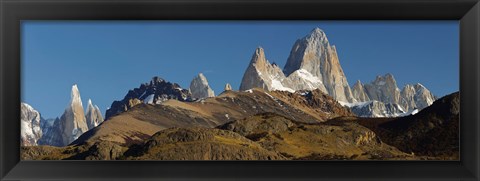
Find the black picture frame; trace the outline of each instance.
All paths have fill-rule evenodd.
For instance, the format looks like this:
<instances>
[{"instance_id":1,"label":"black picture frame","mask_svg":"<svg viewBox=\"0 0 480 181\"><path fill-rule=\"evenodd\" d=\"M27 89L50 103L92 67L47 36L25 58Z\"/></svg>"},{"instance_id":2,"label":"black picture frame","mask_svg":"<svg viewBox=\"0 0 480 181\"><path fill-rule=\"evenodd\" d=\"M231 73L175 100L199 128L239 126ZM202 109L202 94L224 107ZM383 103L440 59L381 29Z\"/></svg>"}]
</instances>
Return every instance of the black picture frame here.
<instances>
[{"instance_id":1,"label":"black picture frame","mask_svg":"<svg viewBox=\"0 0 480 181\"><path fill-rule=\"evenodd\" d=\"M0 179L5 180L138 180L157 179L180 180L359 180L479 180L479 144L479 112L480 14L480 4L478 0L176 0L118 0L114 1L100 0L0 0L0 47ZM460 161L19 161L20 111L20 24L22 20L456 20L460 21L460 67L461 119L460 132L461 142Z\"/></svg>"}]
</instances>

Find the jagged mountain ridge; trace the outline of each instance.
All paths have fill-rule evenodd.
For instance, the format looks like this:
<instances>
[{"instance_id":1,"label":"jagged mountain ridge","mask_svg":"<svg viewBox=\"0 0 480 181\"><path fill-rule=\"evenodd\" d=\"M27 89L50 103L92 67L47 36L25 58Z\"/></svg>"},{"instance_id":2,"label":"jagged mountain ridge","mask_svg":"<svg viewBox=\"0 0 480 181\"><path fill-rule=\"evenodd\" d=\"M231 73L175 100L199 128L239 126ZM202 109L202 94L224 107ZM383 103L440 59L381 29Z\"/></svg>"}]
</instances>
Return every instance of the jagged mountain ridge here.
<instances>
[{"instance_id":1,"label":"jagged mountain ridge","mask_svg":"<svg viewBox=\"0 0 480 181\"><path fill-rule=\"evenodd\" d=\"M356 101L353 97L347 81L339 62L335 47L330 45L324 32L317 27L305 37L296 41L285 66L283 70L275 64L271 64L266 58L264 49L260 47L256 49L241 81L240 90L247 90L253 88L261 88L267 90L280 90L293 92L297 90L311 90L318 89L328 94L338 100L348 102L352 102Z\"/></svg>"},{"instance_id":2,"label":"jagged mountain ridge","mask_svg":"<svg viewBox=\"0 0 480 181\"><path fill-rule=\"evenodd\" d=\"M333 97L338 101L345 105L363 105L360 107L350 106L358 116L366 117L377 116L381 117L404 116L416 110L420 110L432 104L435 99L432 93L421 84L407 85L402 91L398 88L393 75L377 76L375 80L367 84L363 84L359 81L350 88L345 75L339 61L336 47L330 44L326 35L321 29L316 28L306 36L296 41L291 51L284 68L282 72L275 63L270 63L267 59L263 48L257 48L241 81L240 90L247 90L253 88L260 88L271 91L274 90L280 90L292 92L300 90L309 90L318 89L327 94Z\"/></svg>"},{"instance_id":3,"label":"jagged mountain ridge","mask_svg":"<svg viewBox=\"0 0 480 181\"><path fill-rule=\"evenodd\" d=\"M359 81L356 82L352 88L354 97L362 103L350 104L349 106L358 116L365 117L392 117L408 115L408 113L423 109L431 105L435 100L435 96L426 88L422 85L418 83L414 85L407 84L401 91L398 87L395 79L392 74L387 73L383 76L377 76L375 80L370 83L364 84ZM370 113L364 106L368 104L370 104ZM378 101L377 105L374 106L372 103ZM382 109L389 107L391 109Z\"/></svg>"},{"instance_id":4,"label":"jagged mountain ridge","mask_svg":"<svg viewBox=\"0 0 480 181\"><path fill-rule=\"evenodd\" d=\"M151 81L148 83L141 84L140 87L129 90L123 99L119 101L114 101L111 106L106 112L105 119L106 120L115 115L126 111L130 109L136 105L143 103L152 104L158 104L164 101L171 99L175 99L181 101L192 101L192 96L189 90L181 88L178 84L165 81L165 80L158 77L153 77Z\"/></svg>"}]
</instances>

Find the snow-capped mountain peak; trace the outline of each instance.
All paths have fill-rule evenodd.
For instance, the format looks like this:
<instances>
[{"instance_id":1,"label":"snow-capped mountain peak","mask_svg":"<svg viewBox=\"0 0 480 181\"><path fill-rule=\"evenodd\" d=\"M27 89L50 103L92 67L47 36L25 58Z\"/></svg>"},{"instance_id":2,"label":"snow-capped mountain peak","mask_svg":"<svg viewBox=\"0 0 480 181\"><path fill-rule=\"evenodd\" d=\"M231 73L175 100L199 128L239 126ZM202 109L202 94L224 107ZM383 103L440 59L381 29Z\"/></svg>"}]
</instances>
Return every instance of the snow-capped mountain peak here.
<instances>
[{"instance_id":1,"label":"snow-capped mountain peak","mask_svg":"<svg viewBox=\"0 0 480 181\"><path fill-rule=\"evenodd\" d=\"M41 127L41 123L42 119L39 112L29 105L25 103L21 102L21 112L20 116L21 120L21 132L20 139L21 145L26 146L34 146L38 145L38 141L42 136L43 135Z\"/></svg>"}]
</instances>

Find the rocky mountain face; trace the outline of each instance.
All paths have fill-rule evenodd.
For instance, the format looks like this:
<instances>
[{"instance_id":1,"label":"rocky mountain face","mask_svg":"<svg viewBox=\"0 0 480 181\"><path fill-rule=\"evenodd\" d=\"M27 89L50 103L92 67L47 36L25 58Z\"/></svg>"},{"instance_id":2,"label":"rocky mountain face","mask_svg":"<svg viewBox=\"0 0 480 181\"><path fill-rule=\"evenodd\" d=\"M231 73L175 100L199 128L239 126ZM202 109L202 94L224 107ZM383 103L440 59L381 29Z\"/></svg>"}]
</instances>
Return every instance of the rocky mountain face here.
<instances>
[{"instance_id":1,"label":"rocky mountain face","mask_svg":"<svg viewBox=\"0 0 480 181\"><path fill-rule=\"evenodd\" d=\"M265 90L271 91L276 90L295 91L291 89L283 86L282 81L284 81L286 78L281 69L275 64L271 64L266 58L263 47L258 47L253 55L249 65L243 77L241 82L240 89L242 91L254 88L261 88Z\"/></svg>"},{"instance_id":2,"label":"rocky mountain face","mask_svg":"<svg viewBox=\"0 0 480 181\"><path fill-rule=\"evenodd\" d=\"M97 126L104 121L100 110L97 105L93 105L91 99L89 99L88 102L86 114L86 119L87 125L89 130Z\"/></svg>"},{"instance_id":3,"label":"rocky mountain face","mask_svg":"<svg viewBox=\"0 0 480 181\"><path fill-rule=\"evenodd\" d=\"M397 85L396 81L393 76L392 74L387 74L384 76L377 76L375 80L368 84L363 85L365 91L369 98L369 100L375 100L387 103L399 103L401 99L400 94L400 90Z\"/></svg>"},{"instance_id":4,"label":"rocky mountain face","mask_svg":"<svg viewBox=\"0 0 480 181\"><path fill-rule=\"evenodd\" d=\"M106 112L105 119L106 120L113 116L126 111L130 109L136 105L143 103L148 104L159 104L167 100L174 99L181 101L192 101L192 96L189 90L183 89L177 84L168 82L158 77L153 77L151 81L148 83L141 84L139 88L137 88L128 91L127 95L120 101L114 101L111 106Z\"/></svg>"},{"instance_id":5,"label":"rocky mountain face","mask_svg":"<svg viewBox=\"0 0 480 181\"><path fill-rule=\"evenodd\" d=\"M432 104L435 100L434 95L426 88L420 84L411 85L407 84L401 92L398 87L395 79L392 74L387 74L383 76L377 76L375 80L367 84L363 84L359 81L353 86L352 91L354 98L363 103L351 105L350 106L357 115L364 117L383 117L400 116L413 111L422 109ZM372 105L367 107L363 105ZM369 114L368 110L372 110Z\"/></svg>"},{"instance_id":6,"label":"rocky mountain face","mask_svg":"<svg viewBox=\"0 0 480 181\"><path fill-rule=\"evenodd\" d=\"M200 73L192 80L190 86L190 90L192 98L196 99L200 99L210 97L214 97L215 95L213 90L209 86L207 78L201 73Z\"/></svg>"},{"instance_id":7,"label":"rocky mountain face","mask_svg":"<svg viewBox=\"0 0 480 181\"><path fill-rule=\"evenodd\" d=\"M347 81L339 62L335 47L330 45L324 32L316 27L310 34L303 38L298 40L294 45L283 71L275 64L271 64L266 60L264 50L258 47L245 73L241 83L240 90L247 90L253 88L261 88L267 90L280 90L293 92L297 90L311 90L318 89L328 94L338 100L348 102L352 102L356 101L353 97Z\"/></svg>"},{"instance_id":8,"label":"rocky mountain face","mask_svg":"<svg viewBox=\"0 0 480 181\"><path fill-rule=\"evenodd\" d=\"M34 146L38 145L38 140L43 136L42 131L41 122L45 122L41 117L39 112L29 105L25 103L21 103L21 112L20 116L21 120L21 127L20 144L23 146Z\"/></svg>"},{"instance_id":9,"label":"rocky mountain face","mask_svg":"<svg viewBox=\"0 0 480 181\"><path fill-rule=\"evenodd\" d=\"M296 71L303 70L311 74L312 77L317 77L323 84L328 94L339 101L350 102L356 102L353 97L345 75L339 61L337 53L336 47L330 44L325 33L317 27L310 34L303 38L296 41L290 53L290 55L284 68L285 75L289 76Z\"/></svg>"}]
</instances>

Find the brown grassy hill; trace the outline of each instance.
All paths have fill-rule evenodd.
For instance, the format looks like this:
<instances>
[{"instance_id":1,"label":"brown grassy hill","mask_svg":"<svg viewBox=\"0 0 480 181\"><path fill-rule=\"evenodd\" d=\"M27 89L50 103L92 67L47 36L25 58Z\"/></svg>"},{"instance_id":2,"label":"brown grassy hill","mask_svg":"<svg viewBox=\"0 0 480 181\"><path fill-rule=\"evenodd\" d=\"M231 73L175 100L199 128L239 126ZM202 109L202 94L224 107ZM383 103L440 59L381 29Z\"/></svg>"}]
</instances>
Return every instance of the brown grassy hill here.
<instances>
[{"instance_id":1,"label":"brown grassy hill","mask_svg":"<svg viewBox=\"0 0 480 181\"><path fill-rule=\"evenodd\" d=\"M21 160L115 160L122 156L128 148L117 144L117 143L106 141L99 141L94 143L90 142L80 145L72 145L63 147L43 146L35 146L21 147L21 155L20 153Z\"/></svg>"},{"instance_id":2,"label":"brown grassy hill","mask_svg":"<svg viewBox=\"0 0 480 181\"><path fill-rule=\"evenodd\" d=\"M237 121L230 122L215 128L170 128L159 131L142 143L132 144L128 147L114 142L102 140L64 147L23 147L22 159L69 159L92 160L213 160L344 160L372 160L418 159L382 142L372 131L354 122L342 122L342 124L318 123L305 123L293 121L283 116L273 113L262 113Z\"/></svg>"},{"instance_id":3,"label":"brown grassy hill","mask_svg":"<svg viewBox=\"0 0 480 181\"><path fill-rule=\"evenodd\" d=\"M415 159L411 155L404 153L393 147L384 143L378 138L374 132L354 122L345 123L340 125L329 124L325 123L303 123L290 120L288 118L272 113L265 113L246 118L242 120L231 122L218 127L219 128L236 132L262 145L265 149L277 152L290 159L312 160L352 159L356 160L377 159Z\"/></svg>"},{"instance_id":4,"label":"brown grassy hill","mask_svg":"<svg viewBox=\"0 0 480 181\"><path fill-rule=\"evenodd\" d=\"M341 117L330 120L329 123L356 122L372 130L386 143L396 147L402 151L408 153L413 153L420 156L432 157L436 159L455 160L459 159L459 125L460 97L458 92L437 99L433 104L414 115L397 118L367 118Z\"/></svg>"},{"instance_id":5,"label":"brown grassy hill","mask_svg":"<svg viewBox=\"0 0 480 181\"><path fill-rule=\"evenodd\" d=\"M125 159L138 160L281 160L286 159L281 155L280 155L275 152L269 151L263 148L258 144L234 132L224 130L209 128L170 128L157 133L144 144L140 147L134 147L125 154L127 158Z\"/></svg>"},{"instance_id":6,"label":"brown grassy hill","mask_svg":"<svg viewBox=\"0 0 480 181\"><path fill-rule=\"evenodd\" d=\"M458 154L460 143L459 145L460 97L459 92L457 92L446 96L436 101L430 106L424 109L415 115L399 118L381 125L379 126L387 130L385 140L407 152L413 152L419 155L436 156L453 156L452 160L460 158Z\"/></svg>"},{"instance_id":7,"label":"brown grassy hill","mask_svg":"<svg viewBox=\"0 0 480 181\"><path fill-rule=\"evenodd\" d=\"M139 143L161 130L172 127L205 127L210 128L235 120L239 120L257 114L269 112L275 113L296 121L309 123L322 122L329 119L340 116L349 116L353 115L350 111L339 104L331 97L322 93L318 90L312 91L308 91L302 94L298 93L292 93L279 91L267 92L261 89L254 89L247 92L227 91L216 97L209 98L194 102L182 102L175 100L169 100L160 105L154 105L140 104L135 106L127 111L110 118L94 129L87 132L71 144L82 144L86 142L107 141L115 142L125 146L133 144Z\"/></svg>"}]
</instances>

